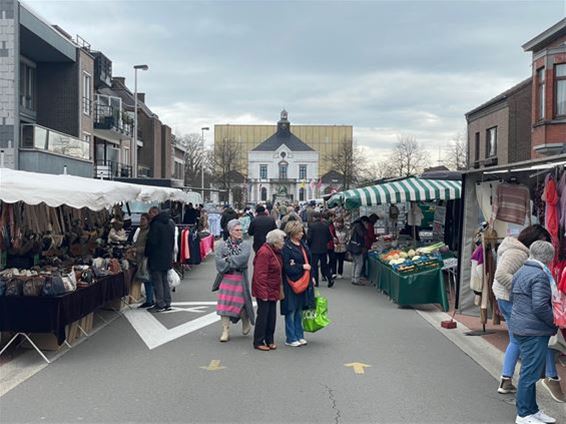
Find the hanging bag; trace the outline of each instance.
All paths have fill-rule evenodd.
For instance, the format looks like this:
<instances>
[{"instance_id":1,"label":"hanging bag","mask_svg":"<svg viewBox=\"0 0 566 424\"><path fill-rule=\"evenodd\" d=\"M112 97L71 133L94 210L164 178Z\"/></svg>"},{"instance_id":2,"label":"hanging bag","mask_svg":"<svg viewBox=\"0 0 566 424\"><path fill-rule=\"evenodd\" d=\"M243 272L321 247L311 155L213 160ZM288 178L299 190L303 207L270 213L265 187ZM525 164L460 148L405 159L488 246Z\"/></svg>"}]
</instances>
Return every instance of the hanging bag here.
<instances>
[{"instance_id":1,"label":"hanging bag","mask_svg":"<svg viewBox=\"0 0 566 424\"><path fill-rule=\"evenodd\" d=\"M295 294L300 294L307 290L310 282L311 276L310 270L305 270L302 276L298 280L294 281L288 279L289 284ZM301 247L305 264L308 264L308 258L305 249Z\"/></svg>"},{"instance_id":2,"label":"hanging bag","mask_svg":"<svg viewBox=\"0 0 566 424\"><path fill-rule=\"evenodd\" d=\"M328 302L326 298L318 295L315 299L315 309L303 311L303 320L302 322L304 331L314 333L329 325L331 322L328 318Z\"/></svg>"}]
</instances>

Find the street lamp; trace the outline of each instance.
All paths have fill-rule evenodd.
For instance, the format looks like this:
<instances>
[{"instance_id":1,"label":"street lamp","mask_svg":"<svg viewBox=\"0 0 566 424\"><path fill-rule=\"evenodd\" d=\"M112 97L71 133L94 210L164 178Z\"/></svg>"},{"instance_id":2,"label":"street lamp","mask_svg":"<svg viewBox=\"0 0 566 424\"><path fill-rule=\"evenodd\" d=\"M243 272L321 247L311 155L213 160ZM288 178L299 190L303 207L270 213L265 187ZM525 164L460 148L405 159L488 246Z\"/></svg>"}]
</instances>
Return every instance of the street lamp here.
<instances>
[{"instance_id":1,"label":"street lamp","mask_svg":"<svg viewBox=\"0 0 566 424\"><path fill-rule=\"evenodd\" d=\"M202 134L202 138L203 154L201 164L201 181L202 197L202 201L204 205L205 194L204 185L204 166L206 157L205 148L205 144L204 131L208 131L211 129L208 127L203 127L201 128Z\"/></svg>"},{"instance_id":2,"label":"street lamp","mask_svg":"<svg viewBox=\"0 0 566 424\"><path fill-rule=\"evenodd\" d=\"M135 82L134 93L134 127L133 142L133 146L131 146L131 159L132 173L132 177L137 178L137 147L138 125L138 105L137 82L137 71L140 70L146 71L149 69L148 65L142 64L144 65L134 65Z\"/></svg>"}]
</instances>

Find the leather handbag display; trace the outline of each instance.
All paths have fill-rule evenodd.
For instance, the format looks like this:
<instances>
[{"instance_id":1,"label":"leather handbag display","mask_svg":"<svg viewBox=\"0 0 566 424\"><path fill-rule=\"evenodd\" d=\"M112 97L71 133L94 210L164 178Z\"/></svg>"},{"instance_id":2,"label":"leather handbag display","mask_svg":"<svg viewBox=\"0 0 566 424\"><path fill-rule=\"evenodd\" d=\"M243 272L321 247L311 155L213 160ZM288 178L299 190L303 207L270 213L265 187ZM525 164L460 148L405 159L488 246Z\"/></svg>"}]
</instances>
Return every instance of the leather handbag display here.
<instances>
[{"instance_id":1,"label":"leather handbag display","mask_svg":"<svg viewBox=\"0 0 566 424\"><path fill-rule=\"evenodd\" d=\"M43 288L45 281L45 277L41 276L36 276L27 279L23 284L22 291L24 296L41 296Z\"/></svg>"},{"instance_id":2,"label":"leather handbag display","mask_svg":"<svg viewBox=\"0 0 566 424\"><path fill-rule=\"evenodd\" d=\"M57 275L53 275L46 278L43 288L42 292L43 296L55 296L60 295L65 293L65 287L61 276Z\"/></svg>"},{"instance_id":3,"label":"leather handbag display","mask_svg":"<svg viewBox=\"0 0 566 424\"><path fill-rule=\"evenodd\" d=\"M307 290L311 280L311 274L310 270L306 270L303 274L298 280L294 281L288 279L289 284L291 288L295 294L300 294ZM304 248L301 248L304 258L305 264L308 264L308 259Z\"/></svg>"},{"instance_id":4,"label":"leather handbag display","mask_svg":"<svg viewBox=\"0 0 566 424\"><path fill-rule=\"evenodd\" d=\"M21 296L23 293L23 286L24 280L21 278L15 277L6 281L6 286L4 295L7 296Z\"/></svg>"}]
</instances>

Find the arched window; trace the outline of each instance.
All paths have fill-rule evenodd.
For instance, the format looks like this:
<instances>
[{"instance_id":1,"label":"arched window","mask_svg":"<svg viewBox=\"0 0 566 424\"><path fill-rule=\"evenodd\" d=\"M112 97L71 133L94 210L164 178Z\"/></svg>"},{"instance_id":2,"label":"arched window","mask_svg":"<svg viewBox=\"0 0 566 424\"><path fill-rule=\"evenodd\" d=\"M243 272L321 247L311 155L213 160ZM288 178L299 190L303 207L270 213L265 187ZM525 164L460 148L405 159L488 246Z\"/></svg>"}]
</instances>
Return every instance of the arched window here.
<instances>
[{"instance_id":1,"label":"arched window","mask_svg":"<svg viewBox=\"0 0 566 424\"><path fill-rule=\"evenodd\" d=\"M263 201L267 201L267 188L263 187L261 189L261 200Z\"/></svg>"},{"instance_id":2,"label":"arched window","mask_svg":"<svg viewBox=\"0 0 566 424\"><path fill-rule=\"evenodd\" d=\"M299 191L299 201L305 201L305 190L304 188L300 188Z\"/></svg>"}]
</instances>

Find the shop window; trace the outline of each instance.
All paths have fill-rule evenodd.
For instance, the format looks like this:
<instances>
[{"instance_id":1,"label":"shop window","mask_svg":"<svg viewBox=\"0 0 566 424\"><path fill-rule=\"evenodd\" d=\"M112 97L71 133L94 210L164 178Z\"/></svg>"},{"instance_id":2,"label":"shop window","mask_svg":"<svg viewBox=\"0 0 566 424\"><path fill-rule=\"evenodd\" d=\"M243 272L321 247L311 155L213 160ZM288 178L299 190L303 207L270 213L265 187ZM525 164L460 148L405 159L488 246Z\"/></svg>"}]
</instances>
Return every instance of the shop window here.
<instances>
[{"instance_id":1,"label":"shop window","mask_svg":"<svg viewBox=\"0 0 566 424\"><path fill-rule=\"evenodd\" d=\"M545 68L541 68L537 70L537 100L536 98L537 104L537 120L543 120L545 115Z\"/></svg>"},{"instance_id":2,"label":"shop window","mask_svg":"<svg viewBox=\"0 0 566 424\"><path fill-rule=\"evenodd\" d=\"M555 105L555 112L556 116L566 116L566 63L555 65L555 82L556 86L555 97L556 98Z\"/></svg>"},{"instance_id":3,"label":"shop window","mask_svg":"<svg viewBox=\"0 0 566 424\"><path fill-rule=\"evenodd\" d=\"M486 130L486 159L496 157L497 153L497 127L493 127Z\"/></svg>"}]
</instances>

